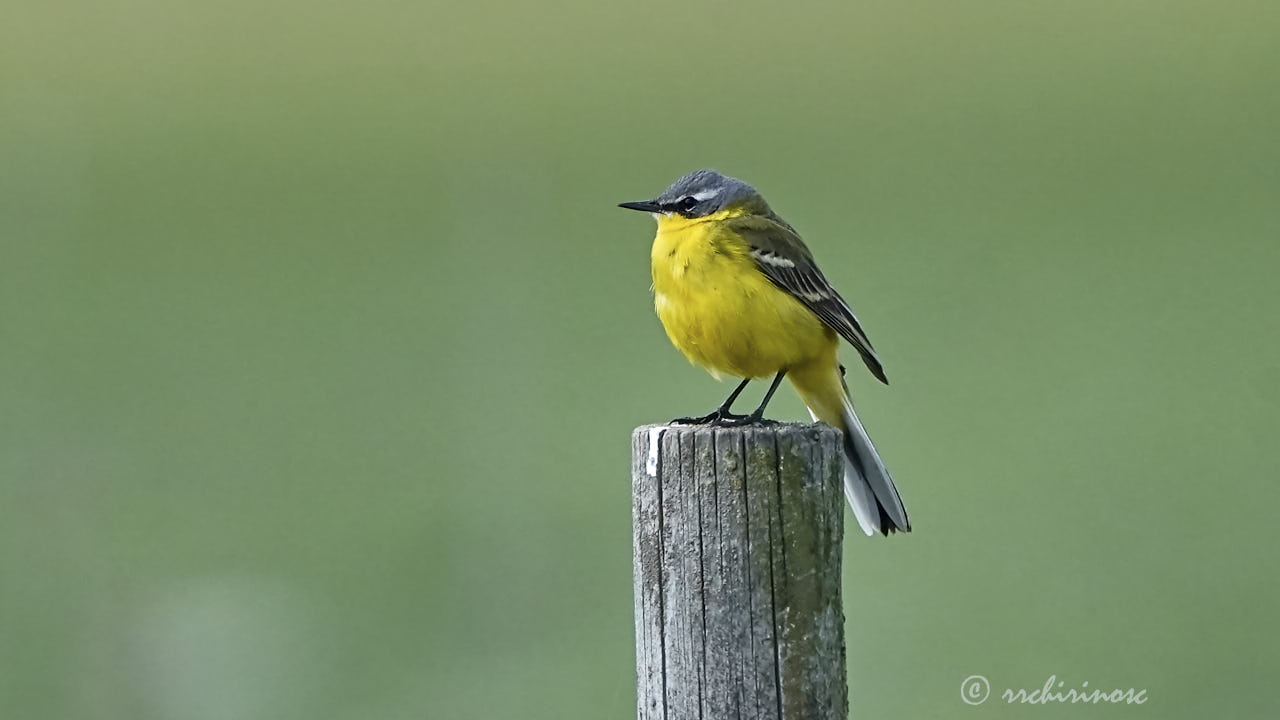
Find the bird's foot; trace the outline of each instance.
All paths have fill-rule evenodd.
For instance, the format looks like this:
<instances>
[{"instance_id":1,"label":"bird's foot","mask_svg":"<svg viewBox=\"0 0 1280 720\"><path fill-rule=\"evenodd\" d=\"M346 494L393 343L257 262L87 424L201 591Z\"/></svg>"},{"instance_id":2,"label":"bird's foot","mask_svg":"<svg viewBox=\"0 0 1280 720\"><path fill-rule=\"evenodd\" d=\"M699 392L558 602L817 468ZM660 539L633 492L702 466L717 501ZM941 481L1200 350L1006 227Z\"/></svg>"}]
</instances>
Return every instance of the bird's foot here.
<instances>
[{"instance_id":1,"label":"bird's foot","mask_svg":"<svg viewBox=\"0 0 1280 720\"><path fill-rule=\"evenodd\" d=\"M765 418L761 412L755 412L745 415L736 414L724 409L718 409L707 415L699 417L687 417L674 419L668 424L683 425L709 425L713 427L737 427L753 425L769 426L778 424L777 421Z\"/></svg>"},{"instance_id":2,"label":"bird's foot","mask_svg":"<svg viewBox=\"0 0 1280 720\"><path fill-rule=\"evenodd\" d=\"M777 425L779 421L764 418L762 411L756 411L744 416L739 416L731 419L727 419L714 424L721 427L738 427L754 425L767 426Z\"/></svg>"},{"instance_id":3,"label":"bird's foot","mask_svg":"<svg viewBox=\"0 0 1280 720\"><path fill-rule=\"evenodd\" d=\"M726 423L737 422L749 417L733 413L726 408L721 407L704 416L694 417L683 417L674 419L667 424L680 425L700 425L727 426Z\"/></svg>"}]
</instances>

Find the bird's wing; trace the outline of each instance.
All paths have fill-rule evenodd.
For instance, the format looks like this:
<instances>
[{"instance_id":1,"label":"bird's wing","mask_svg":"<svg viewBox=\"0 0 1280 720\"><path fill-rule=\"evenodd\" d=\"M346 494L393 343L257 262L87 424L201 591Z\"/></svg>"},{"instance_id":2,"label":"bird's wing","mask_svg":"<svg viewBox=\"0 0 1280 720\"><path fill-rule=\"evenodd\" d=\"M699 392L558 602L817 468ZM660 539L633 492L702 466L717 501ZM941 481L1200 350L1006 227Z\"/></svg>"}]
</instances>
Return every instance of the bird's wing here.
<instances>
[{"instance_id":1,"label":"bird's wing","mask_svg":"<svg viewBox=\"0 0 1280 720\"><path fill-rule=\"evenodd\" d=\"M880 361L859 322L847 303L829 283L818 268L811 254L797 233L781 219L748 215L729 220L729 228L746 241L758 269L775 285L797 299L817 316L825 324L854 346L873 375L882 382L888 383Z\"/></svg>"}]
</instances>

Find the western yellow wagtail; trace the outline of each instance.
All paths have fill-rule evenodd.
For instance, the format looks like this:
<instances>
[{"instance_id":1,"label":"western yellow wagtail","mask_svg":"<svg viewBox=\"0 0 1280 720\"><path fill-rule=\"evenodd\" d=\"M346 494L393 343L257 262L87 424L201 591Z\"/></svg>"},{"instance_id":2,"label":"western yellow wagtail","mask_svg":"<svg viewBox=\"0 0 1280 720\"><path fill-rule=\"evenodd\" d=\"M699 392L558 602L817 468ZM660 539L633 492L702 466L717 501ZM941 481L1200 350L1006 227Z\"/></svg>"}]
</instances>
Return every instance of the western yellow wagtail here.
<instances>
[{"instance_id":1,"label":"western yellow wagtail","mask_svg":"<svg viewBox=\"0 0 1280 720\"><path fill-rule=\"evenodd\" d=\"M704 417L679 419L673 422L731 426L761 422L768 403L784 376L789 377L813 417L844 431L844 491L863 533L910 531L910 523L897 489L854 409L836 356L840 336L853 345L873 375L888 384L880 362L852 310L825 278L795 229L770 209L763 197L749 184L710 170L698 170L679 179L653 200L621 203L619 207L652 213L659 227L650 253L656 311L671 341L685 356L718 378L724 373L744 379L718 408ZM731 413L731 405L752 378L774 377L758 408L746 416Z\"/></svg>"}]
</instances>

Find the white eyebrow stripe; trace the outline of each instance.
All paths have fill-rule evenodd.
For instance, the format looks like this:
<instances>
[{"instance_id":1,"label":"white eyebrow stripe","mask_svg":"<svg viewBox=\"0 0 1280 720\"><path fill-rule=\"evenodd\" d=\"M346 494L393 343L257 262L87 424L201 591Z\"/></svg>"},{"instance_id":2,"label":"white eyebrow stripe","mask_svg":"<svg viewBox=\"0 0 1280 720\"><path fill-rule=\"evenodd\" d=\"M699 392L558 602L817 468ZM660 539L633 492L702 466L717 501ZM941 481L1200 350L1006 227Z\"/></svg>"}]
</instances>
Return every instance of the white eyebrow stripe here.
<instances>
[{"instance_id":1,"label":"white eyebrow stripe","mask_svg":"<svg viewBox=\"0 0 1280 720\"><path fill-rule=\"evenodd\" d=\"M795 263L790 259L775 255L766 251L752 249L751 254L757 260L766 264L784 268L795 268Z\"/></svg>"},{"instance_id":2,"label":"white eyebrow stripe","mask_svg":"<svg viewBox=\"0 0 1280 720\"><path fill-rule=\"evenodd\" d=\"M705 201L719 194L719 189L708 189L691 195L691 197L700 202Z\"/></svg>"}]
</instances>

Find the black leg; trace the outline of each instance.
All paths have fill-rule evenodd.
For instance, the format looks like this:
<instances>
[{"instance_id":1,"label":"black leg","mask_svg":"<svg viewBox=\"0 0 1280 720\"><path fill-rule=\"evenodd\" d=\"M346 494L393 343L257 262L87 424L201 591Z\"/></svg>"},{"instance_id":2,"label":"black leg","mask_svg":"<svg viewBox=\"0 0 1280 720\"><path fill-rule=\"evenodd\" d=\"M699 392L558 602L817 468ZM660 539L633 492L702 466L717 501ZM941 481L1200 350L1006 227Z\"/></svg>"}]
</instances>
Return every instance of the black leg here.
<instances>
[{"instance_id":1,"label":"black leg","mask_svg":"<svg viewBox=\"0 0 1280 720\"><path fill-rule=\"evenodd\" d=\"M690 424L694 425L707 424L718 424L725 420L738 420L747 416L736 415L731 412L731 405L750 382L751 378L746 378L735 388L729 396L718 408L707 415L698 417L683 417L672 420L670 424Z\"/></svg>"},{"instance_id":2,"label":"black leg","mask_svg":"<svg viewBox=\"0 0 1280 720\"><path fill-rule=\"evenodd\" d=\"M785 369L778 372L764 396L759 406L753 412L748 415L719 422L723 426L730 427L760 423L768 424L773 422L764 419L763 414L765 409L786 373Z\"/></svg>"}]
</instances>

